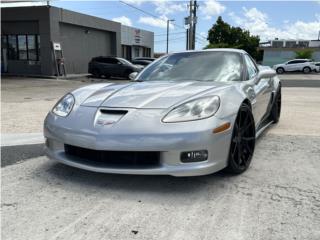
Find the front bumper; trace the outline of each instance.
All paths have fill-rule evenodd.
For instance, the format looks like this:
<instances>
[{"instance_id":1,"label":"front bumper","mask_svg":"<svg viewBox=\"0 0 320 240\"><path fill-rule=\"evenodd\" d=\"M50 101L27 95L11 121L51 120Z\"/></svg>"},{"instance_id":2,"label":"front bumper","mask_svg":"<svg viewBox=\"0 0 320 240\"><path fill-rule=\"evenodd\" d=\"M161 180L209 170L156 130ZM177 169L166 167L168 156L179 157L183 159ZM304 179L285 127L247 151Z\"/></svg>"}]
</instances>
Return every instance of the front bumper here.
<instances>
[{"instance_id":1,"label":"front bumper","mask_svg":"<svg viewBox=\"0 0 320 240\"><path fill-rule=\"evenodd\" d=\"M70 115L70 119L78 119L76 126L73 120L69 122L68 118L60 118L50 113L47 116L44 127L44 134L46 138L46 154L49 158L74 167L96 172L123 174L168 175L179 176L192 176L209 174L220 170L227 166L227 162L231 136L232 128L224 132L216 134L211 133L214 128L227 121L233 122L232 119L222 119L212 118L193 122L166 124L154 120L158 118L164 114L158 110L147 109L149 110L130 110L130 119L124 119L119 122L115 126L103 128L96 128L88 119L78 118ZM150 167L134 167L107 165L102 165L88 159L72 156L65 153L64 148L65 144L93 150L114 151L155 151L160 152L160 159L158 165ZM180 160L181 152L198 150L208 150L208 160L200 162L184 163ZM93 115L88 112L97 110L94 108L86 107L77 111L77 116L82 115L81 111L85 111L87 116ZM139 115L139 124L132 122ZM129 126L127 120L131 120Z\"/></svg>"}]
</instances>

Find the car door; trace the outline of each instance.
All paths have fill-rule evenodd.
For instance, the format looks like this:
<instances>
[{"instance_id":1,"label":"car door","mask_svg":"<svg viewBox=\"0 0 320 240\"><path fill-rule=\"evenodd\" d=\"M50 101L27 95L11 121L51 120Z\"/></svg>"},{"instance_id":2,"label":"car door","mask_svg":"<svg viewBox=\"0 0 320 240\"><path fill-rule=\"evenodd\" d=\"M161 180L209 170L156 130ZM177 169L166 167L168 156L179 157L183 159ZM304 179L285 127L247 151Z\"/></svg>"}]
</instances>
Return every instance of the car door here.
<instances>
[{"instance_id":1,"label":"car door","mask_svg":"<svg viewBox=\"0 0 320 240\"><path fill-rule=\"evenodd\" d=\"M126 69L127 69L125 64L118 59L114 58L113 59L112 63L113 63L114 72L115 76L121 77L123 76Z\"/></svg>"},{"instance_id":2,"label":"car door","mask_svg":"<svg viewBox=\"0 0 320 240\"><path fill-rule=\"evenodd\" d=\"M287 71L296 71L294 69L296 68L295 64L296 66L296 61L294 60L287 62L285 69Z\"/></svg>"},{"instance_id":3,"label":"car door","mask_svg":"<svg viewBox=\"0 0 320 240\"><path fill-rule=\"evenodd\" d=\"M106 75L111 75L111 70L112 66L110 64L110 59L107 57L100 57L99 60L99 67L100 65L99 69L101 73L101 74Z\"/></svg>"},{"instance_id":4,"label":"car door","mask_svg":"<svg viewBox=\"0 0 320 240\"><path fill-rule=\"evenodd\" d=\"M271 99L271 94L272 90L271 85L271 78L265 79L258 79L258 69L256 65L249 55L245 54L244 57L246 69L246 79L249 83L249 87L247 90L248 95L252 103L252 112L254 116L256 127L258 127L261 122L266 114L269 103Z\"/></svg>"},{"instance_id":5,"label":"car door","mask_svg":"<svg viewBox=\"0 0 320 240\"><path fill-rule=\"evenodd\" d=\"M300 71L302 70L304 66L306 61L300 60L295 60L288 62L289 71Z\"/></svg>"}]
</instances>

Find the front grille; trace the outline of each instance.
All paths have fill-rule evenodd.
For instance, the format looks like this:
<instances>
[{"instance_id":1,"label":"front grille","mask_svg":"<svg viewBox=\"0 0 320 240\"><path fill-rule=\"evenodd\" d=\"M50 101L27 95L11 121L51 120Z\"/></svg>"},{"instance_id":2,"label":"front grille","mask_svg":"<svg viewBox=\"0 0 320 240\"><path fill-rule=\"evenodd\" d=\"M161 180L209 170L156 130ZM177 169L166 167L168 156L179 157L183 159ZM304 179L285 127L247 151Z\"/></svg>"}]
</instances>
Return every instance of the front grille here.
<instances>
[{"instance_id":1,"label":"front grille","mask_svg":"<svg viewBox=\"0 0 320 240\"><path fill-rule=\"evenodd\" d=\"M130 167L133 168L150 167L154 167L159 165L160 157L160 152L151 152L129 151L111 151L95 150L83 148L65 144L64 147L66 155L77 157L81 159L81 162L85 161L88 165L102 165L106 167L121 167L126 168Z\"/></svg>"}]
</instances>

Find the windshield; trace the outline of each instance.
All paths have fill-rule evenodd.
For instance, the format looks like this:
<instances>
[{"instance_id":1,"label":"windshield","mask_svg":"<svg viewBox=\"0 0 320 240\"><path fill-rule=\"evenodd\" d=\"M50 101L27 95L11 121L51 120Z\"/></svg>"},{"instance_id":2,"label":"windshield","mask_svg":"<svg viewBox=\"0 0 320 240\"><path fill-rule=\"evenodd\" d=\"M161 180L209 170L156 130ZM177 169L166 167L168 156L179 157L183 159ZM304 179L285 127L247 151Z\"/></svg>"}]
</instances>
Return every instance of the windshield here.
<instances>
[{"instance_id":1,"label":"windshield","mask_svg":"<svg viewBox=\"0 0 320 240\"><path fill-rule=\"evenodd\" d=\"M218 51L204 51L202 52L191 52L177 53L166 56L148 67L141 73L138 80L143 81L159 81L163 80L176 81L218 81L222 82L233 81L241 81L242 64L242 60L239 53Z\"/></svg>"},{"instance_id":2,"label":"windshield","mask_svg":"<svg viewBox=\"0 0 320 240\"><path fill-rule=\"evenodd\" d=\"M131 65L132 65L132 63L125 59L121 58L117 58L118 60L124 64Z\"/></svg>"}]
</instances>

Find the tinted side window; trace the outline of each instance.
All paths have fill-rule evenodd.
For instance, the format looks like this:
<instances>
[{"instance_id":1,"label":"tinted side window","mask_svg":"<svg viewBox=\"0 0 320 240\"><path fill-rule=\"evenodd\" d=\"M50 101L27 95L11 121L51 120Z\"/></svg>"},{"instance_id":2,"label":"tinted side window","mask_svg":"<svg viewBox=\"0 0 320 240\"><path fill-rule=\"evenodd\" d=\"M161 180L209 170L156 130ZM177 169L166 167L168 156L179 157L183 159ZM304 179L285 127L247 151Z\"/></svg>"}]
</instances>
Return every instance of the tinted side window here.
<instances>
[{"instance_id":1,"label":"tinted side window","mask_svg":"<svg viewBox=\"0 0 320 240\"><path fill-rule=\"evenodd\" d=\"M112 64L117 64L118 62L118 60L114 58L104 58L103 62L105 63Z\"/></svg>"},{"instance_id":2,"label":"tinted side window","mask_svg":"<svg viewBox=\"0 0 320 240\"><path fill-rule=\"evenodd\" d=\"M304 63L307 61L303 60L296 60L288 62L288 64L293 64Z\"/></svg>"},{"instance_id":3,"label":"tinted side window","mask_svg":"<svg viewBox=\"0 0 320 240\"><path fill-rule=\"evenodd\" d=\"M251 79L256 76L257 72L257 70L255 66L255 65L251 59L248 55L245 55L245 59L247 70L247 75L246 79L248 80Z\"/></svg>"}]
</instances>

